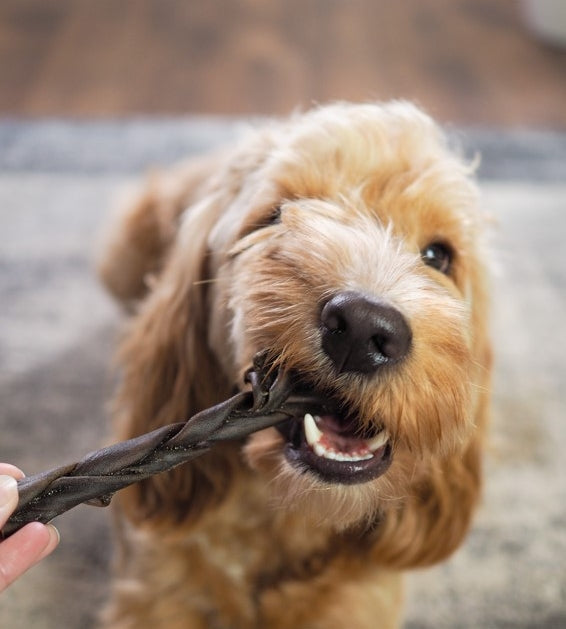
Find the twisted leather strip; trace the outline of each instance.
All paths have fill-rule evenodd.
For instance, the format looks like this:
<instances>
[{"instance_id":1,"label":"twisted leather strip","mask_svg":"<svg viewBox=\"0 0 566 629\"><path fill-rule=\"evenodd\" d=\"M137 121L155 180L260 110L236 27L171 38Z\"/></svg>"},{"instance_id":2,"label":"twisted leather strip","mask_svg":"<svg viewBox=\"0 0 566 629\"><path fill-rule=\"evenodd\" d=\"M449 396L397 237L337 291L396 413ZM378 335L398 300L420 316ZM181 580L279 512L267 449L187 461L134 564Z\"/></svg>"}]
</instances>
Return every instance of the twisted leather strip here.
<instances>
[{"instance_id":1,"label":"twisted leather strip","mask_svg":"<svg viewBox=\"0 0 566 629\"><path fill-rule=\"evenodd\" d=\"M256 431L303 414L307 405L312 404L312 398L298 394L292 395L291 377L287 374L268 370L263 356L259 356L245 378L253 386L251 391L242 392L219 404L197 414L187 421L168 425L138 437L109 446L86 455L82 460L25 478L18 482L19 505L1 531L2 538L8 537L29 522L36 521L47 523L57 516L82 503L106 507L115 492L137 482L180 465L209 451L215 443L243 438Z\"/></svg>"}]
</instances>

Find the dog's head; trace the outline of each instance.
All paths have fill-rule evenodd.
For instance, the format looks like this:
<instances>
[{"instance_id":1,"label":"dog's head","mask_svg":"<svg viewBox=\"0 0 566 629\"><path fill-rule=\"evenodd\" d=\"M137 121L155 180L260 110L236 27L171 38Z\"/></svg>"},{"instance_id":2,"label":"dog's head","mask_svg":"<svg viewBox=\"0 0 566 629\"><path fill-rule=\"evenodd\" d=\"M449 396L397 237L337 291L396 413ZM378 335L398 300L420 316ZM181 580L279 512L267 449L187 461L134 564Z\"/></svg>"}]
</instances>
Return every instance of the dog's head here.
<instances>
[{"instance_id":1,"label":"dog's head","mask_svg":"<svg viewBox=\"0 0 566 629\"><path fill-rule=\"evenodd\" d=\"M247 463L270 483L275 500L316 518L332 520L338 529L382 519L382 554L401 564L432 560L454 548L466 529L479 486L479 445L484 423L490 356L485 326L483 222L469 168L449 150L441 133L430 119L408 103L384 105L337 105L321 108L264 131L234 152L210 179L206 193L185 213L167 263L141 315L143 333L129 346L131 356L144 333L147 344L160 328L163 369L176 369L168 395L199 387L222 394L239 385L256 352L267 351L272 362L292 371L300 389L314 392L327 403L282 425L253 435L243 449ZM437 551L406 553L384 533L388 526L399 537L439 537ZM214 398L201 395L200 407Z\"/></svg>"}]
</instances>

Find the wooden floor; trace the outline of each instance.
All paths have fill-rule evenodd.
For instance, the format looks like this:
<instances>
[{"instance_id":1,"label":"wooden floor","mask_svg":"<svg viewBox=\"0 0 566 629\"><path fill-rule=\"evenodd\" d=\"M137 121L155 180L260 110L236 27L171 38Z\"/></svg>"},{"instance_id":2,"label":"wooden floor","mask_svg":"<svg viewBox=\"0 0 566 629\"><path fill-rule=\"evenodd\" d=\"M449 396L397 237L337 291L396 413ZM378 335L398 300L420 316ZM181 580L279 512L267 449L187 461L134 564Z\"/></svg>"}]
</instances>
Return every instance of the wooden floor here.
<instances>
[{"instance_id":1,"label":"wooden floor","mask_svg":"<svg viewBox=\"0 0 566 629\"><path fill-rule=\"evenodd\" d=\"M518 0L186 0L0 0L0 113L33 116L88 116L203 113L220 114L280 114L302 105L334 99L362 99L402 97L415 99L441 120L463 124L484 124L510 127L521 125L566 130L566 52L539 45L524 29Z\"/></svg>"}]
</instances>

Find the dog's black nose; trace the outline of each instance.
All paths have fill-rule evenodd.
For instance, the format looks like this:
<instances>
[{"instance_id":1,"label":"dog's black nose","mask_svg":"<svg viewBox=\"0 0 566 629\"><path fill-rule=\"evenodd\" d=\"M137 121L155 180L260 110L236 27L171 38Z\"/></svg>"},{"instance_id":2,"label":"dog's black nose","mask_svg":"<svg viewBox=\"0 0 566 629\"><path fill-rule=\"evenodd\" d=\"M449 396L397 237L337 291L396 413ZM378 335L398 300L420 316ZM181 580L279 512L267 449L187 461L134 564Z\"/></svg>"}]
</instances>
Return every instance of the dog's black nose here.
<instances>
[{"instance_id":1,"label":"dog's black nose","mask_svg":"<svg viewBox=\"0 0 566 629\"><path fill-rule=\"evenodd\" d=\"M338 372L352 372L366 374L371 374L384 365L396 363L405 357L410 349L412 338L411 330L402 314L392 307L355 291L345 291L337 294L324 305L321 313L322 335L322 348L334 364Z\"/></svg>"}]
</instances>

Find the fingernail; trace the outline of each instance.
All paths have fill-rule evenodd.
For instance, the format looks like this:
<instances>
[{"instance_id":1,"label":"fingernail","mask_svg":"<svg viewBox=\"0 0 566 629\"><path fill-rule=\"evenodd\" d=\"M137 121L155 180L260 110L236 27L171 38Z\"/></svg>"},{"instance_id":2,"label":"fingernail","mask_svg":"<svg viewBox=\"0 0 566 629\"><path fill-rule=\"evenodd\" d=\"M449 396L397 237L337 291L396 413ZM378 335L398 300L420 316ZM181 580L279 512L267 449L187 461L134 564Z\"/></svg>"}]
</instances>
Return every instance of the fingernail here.
<instances>
[{"instance_id":1,"label":"fingernail","mask_svg":"<svg viewBox=\"0 0 566 629\"><path fill-rule=\"evenodd\" d=\"M51 544L55 547L59 544L60 540L60 534L58 530L54 525L50 524L46 526L50 529L51 539Z\"/></svg>"},{"instance_id":2,"label":"fingernail","mask_svg":"<svg viewBox=\"0 0 566 629\"><path fill-rule=\"evenodd\" d=\"M6 475L0 475L0 511L4 511L9 509L12 510L17 502L17 481L13 477Z\"/></svg>"},{"instance_id":3,"label":"fingernail","mask_svg":"<svg viewBox=\"0 0 566 629\"><path fill-rule=\"evenodd\" d=\"M37 559L38 562L50 554L58 545L60 541L60 535L58 529L50 524L46 526L49 532L49 541Z\"/></svg>"}]
</instances>

